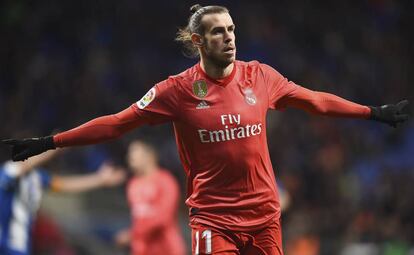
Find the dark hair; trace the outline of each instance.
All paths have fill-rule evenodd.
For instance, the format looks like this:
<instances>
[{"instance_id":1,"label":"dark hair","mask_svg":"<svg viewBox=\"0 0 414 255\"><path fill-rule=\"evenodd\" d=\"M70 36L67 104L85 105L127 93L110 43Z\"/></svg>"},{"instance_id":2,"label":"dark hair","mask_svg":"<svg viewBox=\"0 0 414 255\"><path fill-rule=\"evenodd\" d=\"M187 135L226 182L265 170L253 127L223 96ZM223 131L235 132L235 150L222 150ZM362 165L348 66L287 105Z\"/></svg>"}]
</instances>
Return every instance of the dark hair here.
<instances>
[{"instance_id":1,"label":"dark hair","mask_svg":"<svg viewBox=\"0 0 414 255\"><path fill-rule=\"evenodd\" d=\"M191 33L197 33L204 36L204 26L200 23L203 16L208 14L229 13L228 8L221 6L207 6L203 7L199 4L195 4L190 8L191 16L189 17L187 26L183 28L180 28L175 39L175 41L181 42L184 47L183 54L188 57L197 57L199 53L197 48L193 44L191 40Z\"/></svg>"}]
</instances>

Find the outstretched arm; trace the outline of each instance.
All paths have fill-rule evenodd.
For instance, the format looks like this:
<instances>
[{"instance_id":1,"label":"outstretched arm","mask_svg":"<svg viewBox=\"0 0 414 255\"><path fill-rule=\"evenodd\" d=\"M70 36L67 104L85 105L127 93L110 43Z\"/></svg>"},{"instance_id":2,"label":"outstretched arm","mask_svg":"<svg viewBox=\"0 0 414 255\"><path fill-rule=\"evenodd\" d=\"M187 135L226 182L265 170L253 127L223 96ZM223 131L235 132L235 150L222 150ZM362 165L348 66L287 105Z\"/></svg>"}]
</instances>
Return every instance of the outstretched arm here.
<instances>
[{"instance_id":1,"label":"outstretched arm","mask_svg":"<svg viewBox=\"0 0 414 255\"><path fill-rule=\"evenodd\" d=\"M371 107L360 105L329 93L314 91L298 86L295 90L280 100L282 105L289 106L302 109L312 114L324 115L328 116L353 118L370 119L386 123L394 127L399 123L406 121L409 117L408 114L403 113L404 109L408 104L407 100L402 101L395 105L391 104L378 107Z\"/></svg>"},{"instance_id":2,"label":"outstretched arm","mask_svg":"<svg viewBox=\"0 0 414 255\"><path fill-rule=\"evenodd\" d=\"M53 176L51 182L51 186L52 190L59 192L71 193L75 193L84 192L103 187L111 187L119 185L126 180L126 173L121 169L110 166L105 162L99 169L96 173L86 175L72 176Z\"/></svg>"},{"instance_id":3,"label":"outstretched arm","mask_svg":"<svg viewBox=\"0 0 414 255\"><path fill-rule=\"evenodd\" d=\"M313 91L303 87L298 86L295 90L290 93L283 98L281 100L280 104L290 107L298 108L306 111L312 114L324 115L336 117L340 117L359 118L366 119L370 118L371 112L369 107L357 104L339 97L335 95L323 92Z\"/></svg>"},{"instance_id":4,"label":"outstretched arm","mask_svg":"<svg viewBox=\"0 0 414 255\"><path fill-rule=\"evenodd\" d=\"M175 79L171 77L158 83L152 88L137 102L119 113L105 116L94 119L78 127L62 133L52 136L19 140L14 139L4 140L1 142L12 146L12 157L13 161L20 161L57 147L63 147L94 144L104 142L118 137L135 128L144 124L158 124L179 119L179 103Z\"/></svg>"},{"instance_id":5,"label":"outstretched arm","mask_svg":"<svg viewBox=\"0 0 414 255\"><path fill-rule=\"evenodd\" d=\"M63 132L53 136L53 142L56 147L63 147L84 145L100 143L116 138L145 123L144 119L139 117L132 106L118 113L97 118L90 121L80 126L65 132Z\"/></svg>"},{"instance_id":6,"label":"outstretched arm","mask_svg":"<svg viewBox=\"0 0 414 255\"><path fill-rule=\"evenodd\" d=\"M19 161L24 160L30 157L58 147L62 147L93 144L104 142L116 138L129 131L145 123L145 119L137 114L133 108L135 106L132 106L118 113L97 118L90 121L76 128L52 136L36 138L31 138L20 140L13 139L3 140L3 143L12 146L12 157L13 161Z\"/></svg>"},{"instance_id":7,"label":"outstretched arm","mask_svg":"<svg viewBox=\"0 0 414 255\"><path fill-rule=\"evenodd\" d=\"M293 107L301 109L313 114L342 117L368 119L383 122L395 127L399 123L406 121L409 116L404 113L404 109L408 104L407 99L396 104L390 104L377 107L370 107L361 105L347 100L332 94L310 90L300 86L288 80L273 68L262 63L259 68L262 73L264 81L268 85L269 101L269 108L274 109L279 109L287 107Z\"/></svg>"}]
</instances>

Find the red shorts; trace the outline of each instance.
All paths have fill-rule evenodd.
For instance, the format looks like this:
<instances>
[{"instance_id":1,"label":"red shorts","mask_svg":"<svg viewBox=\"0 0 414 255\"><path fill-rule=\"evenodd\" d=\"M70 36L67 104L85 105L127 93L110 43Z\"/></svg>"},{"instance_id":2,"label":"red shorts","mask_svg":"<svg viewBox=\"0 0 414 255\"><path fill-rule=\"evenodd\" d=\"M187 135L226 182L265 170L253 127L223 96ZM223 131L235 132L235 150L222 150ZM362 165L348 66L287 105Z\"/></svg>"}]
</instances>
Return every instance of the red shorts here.
<instances>
[{"instance_id":1,"label":"red shorts","mask_svg":"<svg viewBox=\"0 0 414 255\"><path fill-rule=\"evenodd\" d=\"M192 254L195 255L214 254L225 255L283 255L282 246L282 236L280 223L278 222L270 225L260 230L243 232L224 230L204 225L196 225L192 227Z\"/></svg>"}]
</instances>

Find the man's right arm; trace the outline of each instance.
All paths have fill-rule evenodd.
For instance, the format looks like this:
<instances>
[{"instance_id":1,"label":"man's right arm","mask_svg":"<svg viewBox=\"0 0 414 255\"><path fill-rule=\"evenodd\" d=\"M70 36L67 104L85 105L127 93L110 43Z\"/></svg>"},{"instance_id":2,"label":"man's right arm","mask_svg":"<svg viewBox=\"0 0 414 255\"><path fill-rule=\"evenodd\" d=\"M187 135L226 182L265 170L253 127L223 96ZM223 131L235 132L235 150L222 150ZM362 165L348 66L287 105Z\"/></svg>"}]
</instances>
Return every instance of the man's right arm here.
<instances>
[{"instance_id":1,"label":"man's right arm","mask_svg":"<svg viewBox=\"0 0 414 255\"><path fill-rule=\"evenodd\" d=\"M101 143L118 137L133 129L145 124L158 124L177 120L179 109L178 99L175 79L171 77L157 84L152 88L136 103L119 113L105 116L94 119L76 128L51 136L18 140L14 139L2 140L3 143L12 146L12 157L13 161L21 161L33 156L58 147L64 147L85 145Z\"/></svg>"},{"instance_id":2,"label":"man's right arm","mask_svg":"<svg viewBox=\"0 0 414 255\"><path fill-rule=\"evenodd\" d=\"M146 123L145 118L139 116L135 110L134 111L135 104L118 113L96 118L80 126L53 136L35 138L31 138L20 140L12 139L4 140L1 142L12 146L12 157L13 161L20 161L57 147L64 147L84 145L95 144L107 141L116 138L137 127Z\"/></svg>"},{"instance_id":3,"label":"man's right arm","mask_svg":"<svg viewBox=\"0 0 414 255\"><path fill-rule=\"evenodd\" d=\"M65 147L95 144L114 139L141 125L145 124L144 119L139 117L135 111L134 105L116 114L99 117L71 130L63 132L53 136L53 142L56 147Z\"/></svg>"}]
</instances>

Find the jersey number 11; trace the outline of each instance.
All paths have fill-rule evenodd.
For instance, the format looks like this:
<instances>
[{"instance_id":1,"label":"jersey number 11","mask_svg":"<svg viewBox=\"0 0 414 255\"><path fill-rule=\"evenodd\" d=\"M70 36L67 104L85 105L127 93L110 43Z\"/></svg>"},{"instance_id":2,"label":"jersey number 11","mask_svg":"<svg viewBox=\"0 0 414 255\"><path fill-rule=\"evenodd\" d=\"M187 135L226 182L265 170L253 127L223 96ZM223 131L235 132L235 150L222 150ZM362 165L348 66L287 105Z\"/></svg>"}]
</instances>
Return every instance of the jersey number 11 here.
<instances>
[{"instance_id":1,"label":"jersey number 11","mask_svg":"<svg viewBox=\"0 0 414 255\"><path fill-rule=\"evenodd\" d=\"M201 239L205 239L205 254L211 254L212 250L211 238L212 236L211 230L204 230L201 235ZM195 236L196 242L195 255L199 255L200 247L200 240L199 231L196 231Z\"/></svg>"}]
</instances>

